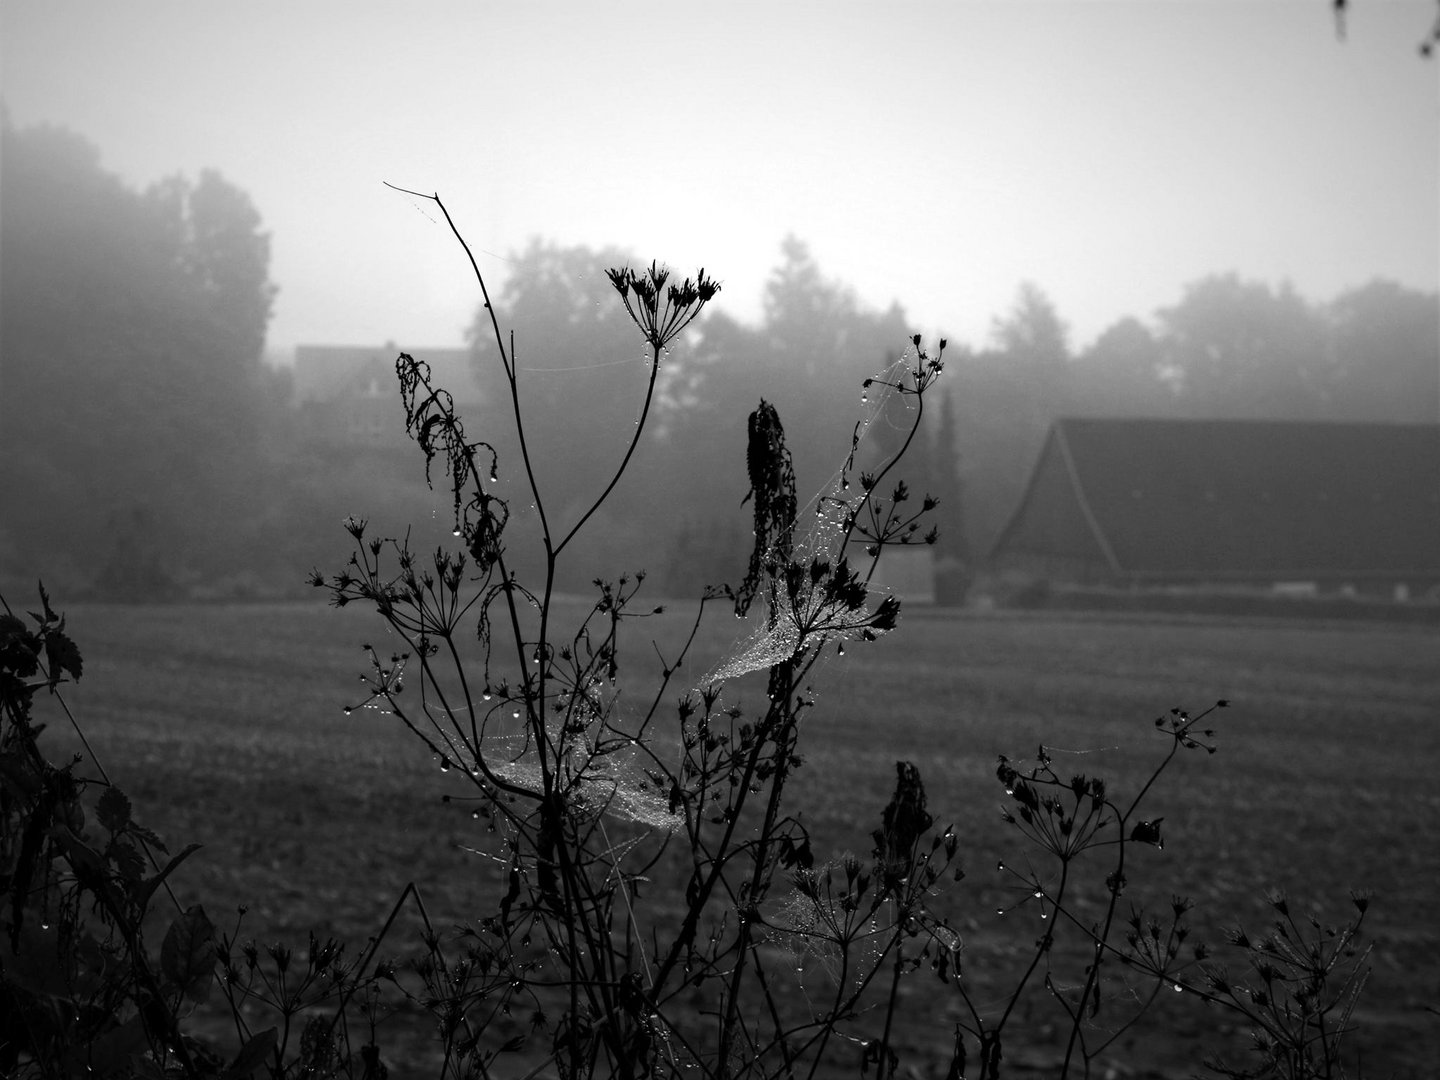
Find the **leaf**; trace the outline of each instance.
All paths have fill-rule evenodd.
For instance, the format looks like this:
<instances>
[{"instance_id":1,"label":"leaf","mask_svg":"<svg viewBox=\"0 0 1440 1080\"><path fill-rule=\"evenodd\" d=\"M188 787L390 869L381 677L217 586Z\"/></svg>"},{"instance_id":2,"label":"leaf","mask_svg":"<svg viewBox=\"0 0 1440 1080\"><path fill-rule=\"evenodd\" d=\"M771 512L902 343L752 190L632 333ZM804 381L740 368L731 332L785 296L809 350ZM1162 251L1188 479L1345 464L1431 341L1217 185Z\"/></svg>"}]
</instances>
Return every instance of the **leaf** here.
<instances>
[{"instance_id":1,"label":"leaf","mask_svg":"<svg viewBox=\"0 0 1440 1080\"><path fill-rule=\"evenodd\" d=\"M131 885L138 884L142 881L145 868L144 859L129 840L120 840L110 845L105 853L121 878Z\"/></svg>"},{"instance_id":2,"label":"leaf","mask_svg":"<svg viewBox=\"0 0 1440 1080\"><path fill-rule=\"evenodd\" d=\"M214 926L205 914L201 905L193 905L172 923L162 943L160 961L163 975L188 998L197 1003L202 1003L208 996L213 972L218 960L213 944Z\"/></svg>"},{"instance_id":3,"label":"leaf","mask_svg":"<svg viewBox=\"0 0 1440 1080\"><path fill-rule=\"evenodd\" d=\"M191 854L203 845L196 843L191 843L174 856L170 860L157 874L141 883L135 895L135 901L138 907L144 910L148 905L150 899L154 892L178 865Z\"/></svg>"},{"instance_id":4,"label":"leaf","mask_svg":"<svg viewBox=\"0 0 1440 1080\"><path fill-rule=\"evenodd\" d=\"M62 672L68 672L76 682L80 679L82 671L82 659L78 648L70 637L58 628L45 631L45 643L49 673L49 683L52 688L62 680Z\"/></svg>"},{"instance_id":5,"label":"leaf","mask_svg":"<svg viewBox=\"0 0 1440 1080\"><path fill-rule=\"evenodd\" d=\"M132 806L128 797L118 788L111 786L106 789L97 802L97 821L111 833L123 833L131 821Z\"/></svg>"},{"instance_id":6,"label":"leaf","mask_svg":"<svg viewBox=\"0 0 1440 1080\"><path fill-rule=\"evenodd\" d=\"M1141 843L1149 844L1159 847L1163 847L1163 840L1160 826L1164 818L1158 818L1152 821L1146 820L1138 822L1133 828L1130 836L1130 840Z\"/></svg>"},{"instance_id":7,"label":"leaf","mask_svg":"<svg viewBox=\"0 0 1440 1080\"><path fill-rule=\"evenodd\" d=\"M51 607L48 593L43 584L43 581L37 581L37 588L41 599L44 612L44 621L48 623L57 621L57 617Z\"/></svg>"},{"instance_id":8,"label":"leaf","mask_svg":"<svg viewBox=\"0 0 1440 1080\"><path fill-rule=\"evenodd\" d=\"M23 622L15 616L6 613L0 615L0 670L9 669L19 680L33 676L39 668L36 659L40 640L28 630Z\"/></svg>"},{"instance_id":9,"label":"leaf","mask_svg":"<svg viewBox=\"0 0 1440 1080\"><path fill-rule=\"evenodd\" d=\"M132 821L129 830L132 835L142 842L156 848L162 852L168 854L168 848L158 835L148 828Z\"/></svg>"},{"instance_id":10,"label":"leaf","mask_svg":"<svg viewBox=\"0 0 1440 1080\"><path fill-rule=\"evenodd\" d=\"M278 1041L278 1029L273 1027L255 1035L241 1048L235 1060L221 1075L221 1080L246 1080L254 1071L262 1066L275 1047Z\"/></svg>"}]
</instances>

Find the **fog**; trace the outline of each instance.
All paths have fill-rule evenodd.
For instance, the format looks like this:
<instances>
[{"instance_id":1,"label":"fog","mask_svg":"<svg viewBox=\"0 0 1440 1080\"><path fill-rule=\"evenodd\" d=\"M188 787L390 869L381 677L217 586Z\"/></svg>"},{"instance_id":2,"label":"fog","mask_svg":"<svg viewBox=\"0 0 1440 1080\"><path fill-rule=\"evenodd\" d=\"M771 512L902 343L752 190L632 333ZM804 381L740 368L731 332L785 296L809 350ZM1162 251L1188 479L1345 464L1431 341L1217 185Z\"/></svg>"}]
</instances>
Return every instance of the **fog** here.
<instances>
[{"instance_id":1,"label":"fog","mask_svg":"<svg viewBox=\"0 0 1440 1080\"><path fill-rule=\"evenodd\" d=\"M620 245L679 266L707 266L727 283L717 308L750 323L761 317L764 280L789 232L810 243L820 264L876 309L898 300L918 327L981 346L1022 280L1040 284L1084 343L1121 317L1175 302L1185 282L1229 270L1323 299L1378 275L1427 291L1437 287L1437 66L1416 56L1435 15L1431 2L1353 2L1342 41L1326 0L1243 4L1192 2L826 4L824 16L789 5L721 4L677 12L669 5L419 3L405 8L337 3L202 5L152 0L124 6L4 1L0 90L14 124L61 123L98 145L104 166L133 187L214 167L252 197L272 238L272 275L280 287L268 338L282 356L301 343L459 345L477 296L442 222L422 204L384 189L382 180L442 195L497 280L534 235L560 244Z\"/></svg>"},{"instance_id":2,"label":"fog","mask_svg":"<svg viewBox=\"0 0 1440 1080\"><path fill-rule=\"evenodd\" d=\"M941 557L973 565L1013 510L1052 419L1061 415L1434 422L1440 418L1440 137L1436 64L1416 55L1435 15L1431 3L1352 4L1342 36L1328 4L934 4L827 7L824 15L741 4L681 15L656 7L422 5L410 8L145 3L122 7L5 2L0 8L0 87L6 116L0 206L0 588L139 599L295 596L308 569L343 563L347 513L437 542L452 529L449 495L428 491L392 380L396 352L432 350L481 437L494 444L519 535L533 526L503 386L465 257L434 203L384 187L383 180L441 194L475 253L506 328L515 328L546 506L575 516L623 452L647 378L637 339L603 272L660 258L682 276L704 266L724 287L666 359L649 431L630 477L591 527L567 585L644 562L662 592L687 594L740 568L746 414L763 395L781 410L806 495L817 491L848 454L864 379L902 351L913 333L948 337L947 372L906 480L940 497ZM861 454L882 455L906 417L882 415Z\"/></svg>"}]
</instances>

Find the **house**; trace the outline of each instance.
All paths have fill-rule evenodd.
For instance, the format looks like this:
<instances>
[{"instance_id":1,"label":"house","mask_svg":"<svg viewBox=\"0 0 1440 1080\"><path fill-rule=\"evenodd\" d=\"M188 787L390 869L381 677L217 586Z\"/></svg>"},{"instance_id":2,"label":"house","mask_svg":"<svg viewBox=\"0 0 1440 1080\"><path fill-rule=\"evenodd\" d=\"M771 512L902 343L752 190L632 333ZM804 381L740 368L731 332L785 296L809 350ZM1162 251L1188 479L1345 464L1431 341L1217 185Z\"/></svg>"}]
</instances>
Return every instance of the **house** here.
<instances>
[{"instance_id":1,"label":"house","mask_svg":"<svg viewBox=\"0 0 1440 1080\"><path fill-rule=\"evenodd\" d=\"M1052 426L1021 501L988 557L991 569L1020 568L1039 578L1082 584L1246 584L1273 587L1383 590L1401 596L1440 587L1440 425L1241 421L1058 419Z\"/></svg>"},{"instance_id":2,"label":"house","mask_svg":"<svg viewBox=\"0 0 1440 1080\"><path fill-rule=\"evenodd\" d=\"M303 429L310 444L332 449L389 448L405 444L404 419L394 361L402 350L391 342L379 347L361 346L297 345L293 372L295 405L301 410ZM402 351L430 365L435 384L450 392L460 412L477 409L484 397L474 374L469 351L462 348L408 348Z\"/></svg>"}]
</instances>

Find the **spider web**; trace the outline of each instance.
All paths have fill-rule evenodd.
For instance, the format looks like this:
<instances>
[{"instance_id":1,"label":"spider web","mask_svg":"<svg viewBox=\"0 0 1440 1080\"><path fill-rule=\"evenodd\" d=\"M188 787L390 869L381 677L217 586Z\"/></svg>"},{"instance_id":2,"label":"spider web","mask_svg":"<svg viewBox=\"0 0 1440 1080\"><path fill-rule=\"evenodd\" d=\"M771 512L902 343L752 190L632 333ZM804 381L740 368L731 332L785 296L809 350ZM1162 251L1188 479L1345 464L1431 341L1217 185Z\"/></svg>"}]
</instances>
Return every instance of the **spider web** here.
<instances>
[{"instance_id":1,"label":"spider web","mask_svg":"<svg viewBox=\"0 0 1440 1080\"><path fill-rule=\"evenodd\" d=\"M784 589L762 591L731 654L706 675L700 686L707 687L768 668L793 656L801 641L803 626L806 646L818 647L859 637L868 627L875 605L888 590L867 585L870 601L857 611L832 605L822 613L819 590L803 590L793 605ZM868 497L858 479L861 450L877 424L896 423L899 410L886 412L915 359L912 346L885 370L875 375L861 398L851 454L797 514L795 540L790 558L808 566L813 559L835 565L844 553L845 526ZM575 760L566 787L585 817L611 816L666 833L678 827L684 819L670 803L668 791L656 785L636 748L612 748L588 760ZM487 735L487 748L494 771L512 784L539 794L543 786L534 746L523 735ZM588 758L591 748L583 741L572 746L570 752L580 759ZM558 741L557 728L550 735Z\"/></svg>"},{"instance_id":2,"label":"spider web","mask_svg":"<svg viewBox=\"0 0 1440 1080\"><path fill-rule=\"evenodd\" d=\"M707 687L769 668L793 656L805 636L806 644L821 648L829 642L842 643L862 635L878 601L890 590L867 584L870 602L856 612L831 607L822 613L823 600L818 589L803 589L793 605L784 589L762 590L752 614L744 617L750 629L743 631L730 655L708 672L700 687ZM895 423L891 404L914 362L916 347L910 344L898 359L871 379L861 397L861 411L854 433L851 454L797 514L792 560L808 567L814 560L834 566L844 557L845 526L863 506L867 496L857 478L861 449L878 425Z\"/></svg>"}]
</instances>

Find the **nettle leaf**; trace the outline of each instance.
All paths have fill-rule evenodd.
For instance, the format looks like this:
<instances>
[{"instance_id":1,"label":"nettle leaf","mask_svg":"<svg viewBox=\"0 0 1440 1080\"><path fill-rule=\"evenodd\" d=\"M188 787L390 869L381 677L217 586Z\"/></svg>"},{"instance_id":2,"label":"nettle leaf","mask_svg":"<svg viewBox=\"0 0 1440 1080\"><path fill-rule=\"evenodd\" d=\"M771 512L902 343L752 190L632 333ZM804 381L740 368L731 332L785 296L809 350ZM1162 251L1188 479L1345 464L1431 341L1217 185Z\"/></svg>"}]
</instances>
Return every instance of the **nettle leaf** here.
<instances>
[{"instance_id":1,"label":"nettle leaf","mask_svg":"<svg viewBox=\"0 0 1440 1080\"><path fill-rule=\"evenodd\" d=\"M4 612L0 617L0 670L7 669L20 679L29 678L38 671L37 655L39 648L39 639L29 631L20 619Z\"/></svg>"},{"instance_id":2,"label":"nettle leaf","mask_svg":"<svg viewBox=\"0 0 1440 1080\"><path fill-rule=\"evenodd\" d=\"M45 631L45 643L50 683L52 687L61 680L62 672L68 672L74 680L78 681L82 673L82 659L78 648L70 637L57 628Z\"/></svg>"},{"instance_id":3,"label":"nettle leaf","mask_svg":"<svg viewBox=\"0 0 1440 1080\"><path fill-rule=\"evenodd\" d=\"M1146 820L1138 822L1133 828L1130 837L1132 841L1153 845L1157 847L1164 847L1161 831L1161 824L1164 818L1158 818L1153 821Z\"/></svg>"},{"instance_id":4,"label":"nettle leaf","mask_svg":"<svg viewBox=\"0 0 1440 1080\"><path fill-rule=\"evenodd\" d=\"M218 960L213 943L214 927L199 904L189 908L172 923L162 943L160 959L162 974L191 1001L202 1003L208 996L213 972Z\"/></svg>"},{"instance_id":5,"label":"nettle leaf","mask_svg":"<svg viewBox=\"0 0 1440 1080\"><path fill-rule=\"evenodd\" d=\"M112 786L106 789L99 799L97 805L97 819L102 826L112 833L123 833L131 822L132 805L129 799L119 788Z\"/></svg>"},{"instance_id":6,"label":"nettle leaf","mask_svg":"<svg viewBox=\"0 0 1440 1080\"><path fill-rule=\"evenodd\" d=\"M137 884L144 878L145 860L131 843L122 840L111 845L107 852L108 857L122 879L131 884Z\"/></svg>"},{"instance_id":7,"label":"nettle leaf","mask_svg":"<svg viewBox=\"0 0 1440 1080\"><path fill-rule=\"evenodd\" d=\"M131 821L129 831L131 835L164 853L168 854L168 847L155 832L147 827Z\"/></svg>"}]
</instances>

